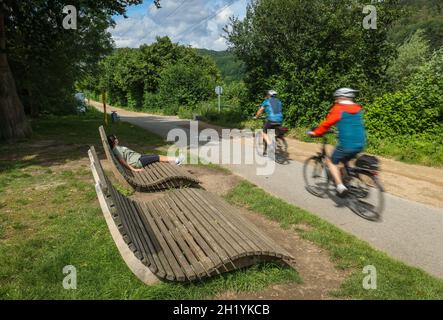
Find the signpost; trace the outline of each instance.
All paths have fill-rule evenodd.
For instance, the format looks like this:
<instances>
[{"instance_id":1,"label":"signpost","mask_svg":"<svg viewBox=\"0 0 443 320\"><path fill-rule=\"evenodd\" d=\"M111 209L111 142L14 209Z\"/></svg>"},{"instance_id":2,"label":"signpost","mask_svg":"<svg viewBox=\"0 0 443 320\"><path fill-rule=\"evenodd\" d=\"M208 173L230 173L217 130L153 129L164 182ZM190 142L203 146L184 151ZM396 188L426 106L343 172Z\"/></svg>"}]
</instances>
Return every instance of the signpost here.
<instances>
[{"instance_id":1,"label":"signpost","mask_svg":"<svg viewBox=\"0 0 443 320\"><path fill-rule=\"evenodd\" d=\"M106 92L104 91L102 91L102 101L103 105L104 121L104 126L107 127L108 125L107 113L106 108Z\"/></svg>"},{"instance_id":2,"label":"signpost","mask_svg":"<svg viewBox=\"0 0 443 320\"><path fill-rule=\"evenodd\" d=\"M215 92L218 96L218 109L220 113L221 110L221 95L223 92L223 88L220 86L216 86L215 91Z\"/></svg>"}]
</instances>

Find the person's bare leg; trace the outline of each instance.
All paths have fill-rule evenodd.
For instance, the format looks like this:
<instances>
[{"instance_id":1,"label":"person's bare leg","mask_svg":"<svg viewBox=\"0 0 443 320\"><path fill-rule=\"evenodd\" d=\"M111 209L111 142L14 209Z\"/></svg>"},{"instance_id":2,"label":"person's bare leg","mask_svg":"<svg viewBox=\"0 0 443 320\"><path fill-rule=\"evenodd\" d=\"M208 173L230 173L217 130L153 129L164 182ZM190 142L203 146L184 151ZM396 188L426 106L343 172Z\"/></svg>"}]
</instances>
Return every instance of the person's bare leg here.
<instances>
[{"instance_id":1,"label":"person's bare leg","mask_svg":"<svg viewBox=\"0 0 443 320\"><path fill-rule=\"evenodd\" d=\"M268 147L271 143L271 142L270 138L268 134L263 132L263 137L264 139L268 145Z\"/></svg>"},{"instance_id":2,"label":"person's bare leg","mask_svg":"<svg viewBox=\"0 0 443 320\"><path fill-rule=\"evenodd\" d=\"M339 166L336 165L332 163L332 162L328 157L326 160L326 164L327 164L333 178L337 186L341 184L342 184L342 179L340 171Z\"/></svg>"},{"instance_id":3,"label":"person's bare leg","mask_svg":"<svg viewBox=\"0 0 443 320\"><path fill-rule=\"evenodd\" d=\"M160 155L159 157L159 161L162 162L175 162L176 158L175 157L171 157L165 156Z\"/></svg>"}]
</instances>

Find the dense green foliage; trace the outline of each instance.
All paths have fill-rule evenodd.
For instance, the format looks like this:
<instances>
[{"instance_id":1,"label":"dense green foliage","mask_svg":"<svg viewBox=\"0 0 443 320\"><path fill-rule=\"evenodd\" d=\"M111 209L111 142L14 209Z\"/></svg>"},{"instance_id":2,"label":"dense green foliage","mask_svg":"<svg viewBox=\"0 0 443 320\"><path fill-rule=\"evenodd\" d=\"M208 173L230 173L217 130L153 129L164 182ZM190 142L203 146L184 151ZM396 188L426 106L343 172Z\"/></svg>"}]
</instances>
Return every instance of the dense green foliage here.
<instances>
[{"instance_id":1,"label":"dense green foliage","mask_svg":"<svg viewBox=\"0 0 443 320\"><path fill-rule=\"evenodd\" d=\"M78 9L77 30L65 30L62 25L64 17L63 8L67 5L66 1L55 0L47 1L31 0L27 1L11 1L9 13L6 17L7 51L9 60L17 85L17 89L26 110L34 116L44 112L58 114L72 112L74 108L75 81L93 72L97 63L102 57L110 52L112 45L111 37L107 30L113 23L111 15L124 13L127 5L140 3L140 0L132 0L126 1L116 0L112 1L104 0L93 1L79 0L70 1L68 5L73 5Z\"/></svg>"},{"instance_id":2,"label":"dense green foliage","mask_svg":"<svg viewBox=\"0 0 443 320\"><path fill-rule=\"evenodd\" d=\"M180 106L194 105L198 102L206 100L214 96L214 88L220 77L218 70L210 58L199 55L195 49L172 43L168 37L159 37L152 45L143 45L137 49L124 48L116 50L100 62L100 69L95 78L89 78L88 82L82 83L83 88L93 93L93 95L98 95L103 91L107 91L109 103L128 107L132 109L143 109L149 111L161 110L167 113L176 113Z\"/></svg>"},{"instance_id":3,"label":"dense green foliage","mask_svg":"<svg viewBox=\"0 0 443 320\"><path fill-rule=\"evenodd\" d=\"M438 133L442 130L443 126L443 57L443 48L433 54L432 58L420 68L416 74L410 78L409 84L403 90L385 94L366 107L366 125L370 134L374 137L378 137L383 138L388 136L403 135L409 135L425 133L433 134Z\"/></svg>"},{"instance_id":4,"label":"dense green foliage","mask_svg":"<svg viewBox=\"0 0 443 320\"><path fill-rule=\"evenodd\" d=\"M400 89L404 87L409 78L415 74L425 62L429 58L430 50L428 42L424 37L424 31L420 29L410 38L406 40L398 49L398 57L392 62L387 71L387 75L391 86L390 90Z\"/></svg>"},{"instance_id":5,"label":"dense green foliage","mask_svg":"<svg viewBox=\"0 0 443 320\"><path fill-rule=\"evenodd\" d=\"M400 3L406 10L399 20L390 32L390 39L399 45L401 44L413 35L416 31L420 29L424 30L425 37L429 42L432 49L439 49L443 44L443 2L440 0L401 0Z\"/></svg>"},{"instance_id":6,"label":"dense green foliage","mask_svg":"<svg viewBox=\"0 0 443 320\"><path fill-rule=\"evenodd\" d=\"M244 75L244 65L242 61L238 60L236 56L232 52L226 51L218 51L203 49L197 49L200 54L208 56L212 58L220 71L222 78L225 83L229 84L233 82L237 82L242 80Z\"/></svg>"}]
</instances>

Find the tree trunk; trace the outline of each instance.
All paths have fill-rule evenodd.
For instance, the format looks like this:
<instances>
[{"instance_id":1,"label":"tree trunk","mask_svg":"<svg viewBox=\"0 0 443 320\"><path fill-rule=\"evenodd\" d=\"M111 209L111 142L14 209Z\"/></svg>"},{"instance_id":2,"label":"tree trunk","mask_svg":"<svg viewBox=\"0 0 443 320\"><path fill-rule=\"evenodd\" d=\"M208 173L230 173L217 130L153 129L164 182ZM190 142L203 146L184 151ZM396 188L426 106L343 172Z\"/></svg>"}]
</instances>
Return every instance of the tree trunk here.
<instances>
[{"instance_id":1,"label":"tree trunk","mask_svg":"<svg viewBox=\"0 0 443 320\"><path fill-rule=\"evenodd\" d=\"M25 117L24 108L18 96L14 79L8 63L6 52L6 50L5 10L0 2L0 140L12 140L27 137L32 133L31 128Z\"/></svg>"}]
</instances>

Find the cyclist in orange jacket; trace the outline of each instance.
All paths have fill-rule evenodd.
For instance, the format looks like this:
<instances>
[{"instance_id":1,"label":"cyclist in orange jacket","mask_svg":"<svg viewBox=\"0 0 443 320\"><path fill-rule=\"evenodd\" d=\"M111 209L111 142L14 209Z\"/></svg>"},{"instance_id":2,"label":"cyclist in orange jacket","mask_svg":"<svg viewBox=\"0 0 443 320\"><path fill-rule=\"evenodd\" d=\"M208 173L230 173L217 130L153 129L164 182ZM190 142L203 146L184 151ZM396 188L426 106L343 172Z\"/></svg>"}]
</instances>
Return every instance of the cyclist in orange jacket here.
<instances>
[{"instance_id":1,"label":"cyclist in orange jacket","mask_svg":"<svg viewBox=\"0 0 443 320\"><path fill-rule=\"evenodd\" d=\"M338 195L343 196L347 195L348 189L343 184L340 170L338 166L340 162L345 163L356 157L366 146L366 133L363 118L363 111L361 106L354 101L356 94L358 90L347 88L341 88L334 93L335 101L326 119L314 130L307 133L312 136L321 136L328 132L329 128L334 125L337 126L339 133L338 139L339 143L336 147L331 157L327 159L327 165L335 181Z\"/></svg>"}]
</instances>

